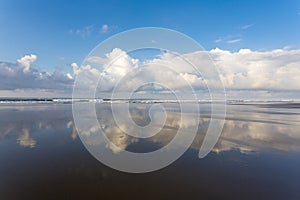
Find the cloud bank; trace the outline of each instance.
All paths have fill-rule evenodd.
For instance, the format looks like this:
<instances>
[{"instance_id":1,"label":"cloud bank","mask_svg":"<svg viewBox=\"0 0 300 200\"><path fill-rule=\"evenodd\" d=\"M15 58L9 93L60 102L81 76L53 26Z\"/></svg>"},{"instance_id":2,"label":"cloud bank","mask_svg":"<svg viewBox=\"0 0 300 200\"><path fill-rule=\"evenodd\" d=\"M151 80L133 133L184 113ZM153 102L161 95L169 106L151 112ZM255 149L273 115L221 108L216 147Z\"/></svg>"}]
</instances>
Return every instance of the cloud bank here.
<instances>
[{"instance_id":1,"label":"cloud bank","mask_svg":"<svg viewBox=\"0 0 300 200\"><path fill-rule=\"evenodd\" d=\"M220 70L220 76L226 88L243 89L262 89L285 90L300 90L300 50L291 50L279 49L265 52L253 51L249 49L242 49L237 52L231 52L218 49L210 50L210 53L215 61Z\"/></svg>"},{"instance_id":2,"label":"cloud bank","mask_svg":"<svg viewBox=\"0 0 300 200\"><path fill-rule=\"evenodd\" d=\"M204 54L209 53L209 54L219 70L219 77L227 89L243 89L282 90L300 90L300 50L277 49L275 50L262 52L258 51L253 51L249 49L242 49L237 52L232 52L216 48L207 52L200 51L182 55L197 66L203 66L200 67L203 77L192 68L184 62L179 57L169 53L164 53L158 58L142 62L131 57L120 49L115 49L110 53L106 54L105 58L95 57L89 57L88 60L91 63L96 63L103 68L99 71L89 65L79 68L74 67L74 72L86 71L97 76L101 75L103 78L102 82L104 90L110 90L115 85L117 80L133 71L137 72L140 69L145 66L152 68L147 73L139 74L138 79L131 78L126 84L126 88L130 88L132 84L140 84L145 80L154 80L160 83L173 83L168 85L173 88L180 88L185 86L185 79L192 85L197 87L203 84L202 78L209 77L207 81L211 80L209 69L206 69L207 61L203 59ZM174 73L167 69L160 66L164 65L172 69Z\"/></svg>"},{"instance_id":3,"label":"cloud bank","mask_svg":"<svg viewBox=\"0 0 300 200\"><path fill-rule=\"evenodd\" d=\"M71 74L64 74L56 70L52 73L45 71L41 71L32 67L32 65L37 59L36 55L30 54L32 55L26 55L18 59L17 59L16 63L0 62L0 90L2 94L9 91L14 91L12 92L18 91L25 90L33 92L36 91L51 91L56 92L60 91L63 92L71 89L73 82L73 78Z\"/></svg>"},{"instance_id":4,"label":"cloud bank","mask_svg":"<svg viewBox=\"0 0 300 200\"><path fill-rule=\"evenodd\" d=\"M162 53L159 57L142 61L133 57L120 49L116 48L104 56L100 57L91 56L87 58L88 63L84 66L79 66L75 63L70 64L72 72L68 73L63 73L56 70L52 73L36 69L32 65L37 60L37 56L32 54L17 59L16 63L0 62L0 89L2 96L10 91L28 90L29 91L51 91L59 93L64 93L71 95L74 79L79 73L84 73L86 77L86 85L96 84L99 77L102 77L101 84L101 90L106 91L111 91L120 80L125 77L125 81L120 84L119 89L123 90L135 88L139 88L139 90L155 90L162 92L161 86L153 84L150 88L147 86L142 86L144 82L151 81L161 83L172 89L179 90L183 90L190 85L197 89L202 89L206 80L211 86L215 77L221 79L224 85L227 90L268 90L283 91L300 90L300 50L293 50L285 48L268 51L255 51L248 49L242 49L236 52L232 52L216 48L209 51L205 51L194 52L182 55L194 64L198 66L202 66L201 73L196 73L192 66L182 60L180 56L167 52ZM205 59L201 59L208 53L220 71L217 77L210 76L210 67L202 67L207 65Z\"/></svg>"}]
</instances>

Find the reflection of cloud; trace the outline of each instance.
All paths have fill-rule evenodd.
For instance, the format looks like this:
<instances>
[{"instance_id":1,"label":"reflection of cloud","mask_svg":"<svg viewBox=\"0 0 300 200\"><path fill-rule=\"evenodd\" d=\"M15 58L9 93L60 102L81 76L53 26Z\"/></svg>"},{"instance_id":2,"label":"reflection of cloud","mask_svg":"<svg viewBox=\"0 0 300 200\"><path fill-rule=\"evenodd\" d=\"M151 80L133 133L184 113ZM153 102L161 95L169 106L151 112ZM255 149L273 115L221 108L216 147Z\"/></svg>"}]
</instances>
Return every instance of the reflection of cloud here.
<instances>
[{"instance_id":1,"label":"reflection of cloud","mask_svg":"<svg viewBox=\"0 0 300 200\"><path fill-rule=\"evenodd\" d=\"M262 107L254 107L255 109L248 105L243 107L235 106L228 107L232 110L227 113L227 119L221 136L213 151L220 152L235 149L237 149L245 153L266 150L291 151L300 151L300 137L299 133L300 127L300 117L295 109L293 115L287 114L293 110L283 112L277 110L276 106L266 109ZM240 111L241 108L246 110Z\"/></svg>"},{"instance_id":2,"label":"reflection of cloud","mask_svg":"<svg viewBox=\"0 0 300 200\"><path fill-rule=\"evenodd\" d=\"M77 138L77 132L76 128L73 124L73 121L69 121L66 126L67 126L68 129L72 128L71 138L74 140Z\"/></svg>"},{"instance_id":3,"label":"reflection of cloud","mask_svg":"<svg viewBox=\"0 0 300 200\"><path fill-rule=\"evenodd\" d=\"M50 135L44 134L45 129L49 133L55 133L63 135L66 134L70 134L72 139L76 139L77 135L76 129L73 127L71 107L67 104L59 106L51 105L27 105L17 106L13 105L9 106L2 106L0 114L0 142L9 138L15 138L18 144L24 146L33 148L39 141L44 139ZM42 133L38 140L32 138L32 133ZM66 127L73 132L66 132Z\"/></svg>"},{"instance_id":4,"label":"reflection of cloud","mask_svg":"<svg viewBox=\"0 0 300 200\"><path fill-rule=\"evenodd\" d=\"M263 150L270 149L270 150L291 151L296 151L300 150L300 141L299 128L290 125L282 124L266 123L262 123L242 121L230 121L232 120L226 122L222 136L217 144L215 148L216 151L224 151L234 149L238 149L242 152L247 152Z\"/></svg>"},{"instance_id":5,"label":"reflection of cloud","mask_svg":"<svg viewBox=\"0 0 300 200\"><path fill-rule=\"evenodd\" d=\"M270 114L264 109L265 113L254 112L248 112L230 111L221 136L213 151L219 153L225 151L229 151L234 149L238 150L242 153L247 153L266 150L291 151L300 151L300 146L299 123L300 119L299 116L289 116L284 114ZM163 146L167 145L173 138L177 132L179 127L181 126L188 130L193 126L193 121L194 117L193 113L183 113L185 121L181 121L180 112L167 112L167 118L164 126L162 130L154 136L144 139L132 137L123 132L123 130L134 130L126 124L121 124L122 129L118 128L109 109L109 107L103 106L103 107L98 108L102 110L99 117L103 132L105 133L107 137L114 145L107 144L107 147L112 149L112 151L117 152L124 150L130 145L138 144L139 142L146 141L156 145ZM203 116L199 122L199 130L194 142L191 147L196 150L199 150L204 138L209 120L203 113ZM131 111L131 117L136 121L148 120L145 115L141 115L141 112L135 111ZM146 109L139 105L131 109ZM181 148L182 146L179 142L175 148ZM270 110L269 112L271 113L274 111ZM115 146L119 147L116 150Z\"/></svg>"},{"instance_id":6,"label":"reflection of cloud","mask_svg":"<svg viewBox=\"0 0 300 200\"><path fill-rule=\"evenodd\" d=\"M130 136L126 134L117 127L109 127L105 129L104 130L104 131L107 137L110 141L111 143L107 144L107 147L111 149L114 153L117 153L122 151L126 149L127 146L139 140ZM114 144L111 144L112 142Z\"/></svg>"},{"instance_id":7,"label":"reflection of cloud","mask_svg":"<svg viewBox=\"0 0 300 200\"><path fill-rule=\"evenodd\" d=\"M21 146L28 147L32 148L35 147L36 143L36 141L31 138L29 132L29 130L28 129L24 129L23 128L22 133L17 139L18 142Z\"/></svg>"},{"instance_id":8,"label":"reflection of cloud","mask_svg":"<svg viewBox=\"0 0 300 200\"><path fill-rule=\"evenodd\" d=\"M77 131L75 127L76 126L73 126L71 136L71 137L74 141L77 137Z\"/></svg>"},{"instance_id":9,"label":"reflection of cloud","mask_svg":"<svg viewBox=\"0 0 300 200\"><path fill-rule=\"evenodd\" d=\"M66 126L68 127L66 128L71 128L72 124L73 126L73 121L69 121Z\"/></svg>"},{"instance_id":10,"label":"reflection of cloud","mask_svg":"<svg viewBox=\"0 0 300 200\"><path fill-rule=\"evenodd\" d=\"M243 153L258 152L266 150L271 151L300 151L300 119L299 110L291 108L284 110L273 107L233 105L228 105L227 119L221 136L213 151L218 152L231 151L229 150L236 149ZM27 147L33 148L40 141L35 141L29 133L41 133L45 130L66 135L74 139L78 136L72 120L72 114L70 105L57 106L49 105L40 107L36 106L32 107L24 105L23 110L6 111L4 108L0 113L0 141L13 137L17 139L18 144ZM162 147L169 143L173 138L177 132L178 128L181 126L188 130L194 125L193 120L195 119L193 113L183 113L184 116L182 122L180 114L175 108L175 105L166 104L166 121L163 129L153 137L143 139L132 137L122 131L116 124L112 116L110 105L106 104L98 104L97 108L100 126L107 137L114 145L105 143L105 141L99 141L96 133L99 132L98 126L92 125L87 127L84 132L79 131L79 133L88 138L88 144L101 144L105 145L113 151L118 152L125 150L131 145L138 145L144 142ZM204 107L201 111L201 118L199 122L199 131L191 147L192 149L199 150L206 132L207 125L209 121L209 116L206 112L205 105L200 105ZM146 111L147 104L132 104L132 110L131 114L134 121L144 125L143 121L149 122L149 117ZM126 124L121 124L123 130L133 130ZM179 142L176 147L181 148L181 144ZM154 115L157 110L153 109ZM69 129L66 134L66 127ZM85 117L89 119L90 115Z\"/></svg>"},{"instance_id":11,"label":"reflection of cloud","mask_svg":"<svg viewBox=\"0 0 300 200\"><path fill-rule=\"evenodd\" d=\"M89 136L94 134L98 132L99 128L98 125L93 125L88 128L84 130L81 130L81 134L85 136Z\"/></svg>"},{"instance_id":12,"label":"reflection of cloud","mask_svg":"<svg viewBox=\"0 0 300 200\"><path fill-rule=\"evenodd\" d=\"M194 114L190 113L185 113L181 114L177 112L167 112L166 120L164 126L161 130L157 128L161 123L155 119L151 122L152 128L146 130L151 132L150 135L152 135L152 131L158 131L154 136L146 138L139 138L138 136L140 131L147 131L138 128L140 127L132 127L125 119L118 127L110 109L107 105L103 105L103 107L98 109L102 111L98 113L99 121L101 128L103 132L111 143L106 144L106 147L111 149L114 153L118 153L126 149L128 146L137 144L140 142L148 142L157 144L163 146L167 144L173 139L177 132L180 126L186 131L190 131L190 127L196 126ZM149 109L143 105L136 104L132 106L129 117L125 113L119 114L117 109L115 114L120 115L124 118L130 117L134 122L138 123L141 126L150 124L148 113ZM161 114L161 109L152 109L151 111L153 116L157 116L157 114ZM86 139L88 144L92 145L92 141L93 135L90 135L91 140ZM174 146L181 148L181 143L184 141L180 141ZM90 131L78 131L82 134L85 134ZM99 140L97 143L97 145L101 143ZM132 135L136 135L136 137L130 136ZM99 139L95 137L95 140ZM89 128L86 130L90 130Z\"/></svg>"}]
</instances>

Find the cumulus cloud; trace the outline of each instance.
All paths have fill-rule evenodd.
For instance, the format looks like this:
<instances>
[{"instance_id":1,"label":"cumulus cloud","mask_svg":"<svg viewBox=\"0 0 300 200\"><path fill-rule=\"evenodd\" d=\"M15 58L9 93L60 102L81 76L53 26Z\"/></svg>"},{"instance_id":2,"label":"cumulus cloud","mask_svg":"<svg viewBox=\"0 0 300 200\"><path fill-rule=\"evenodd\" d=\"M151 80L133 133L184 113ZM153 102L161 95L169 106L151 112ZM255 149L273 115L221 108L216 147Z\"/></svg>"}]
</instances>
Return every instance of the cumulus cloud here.
<instances>
[{"instance_id":1,"label":"cumulus cloud","mask_svg":"<svg viewBox=\"0 0 300 200\"><path fill-rule=\"evenodd\" d=\"M209 51L198 51L180 55L170 52L164 52L160 56L153 59L144 60L140 60L131 56L121 49L116 48L102 57L91 55L83 67L74 62L70 65L74 72L68 73L63 73L57 70L53 72L42 71L35 69L32 65L37 58L36 54L27 55L17 60L16 63L0 62L0 91L32 90L31 91L37 90L42 91L53 90L71 93L75 77L80 74L84 79L80 79L82 90L99 83L98 88L99 91L111 91L116 88L121 91L144 90L162 92L165 90L170 89L177 91L183 91L191 86L196 90L201 90L205 89L207 84L211 87L217 85L216 80L221 79L226 89L251 90L300 90L300 50L295 50L288 48L277 49L269 51L255 51L248 49L241 49L236 52L232 52L216 48ZM219 69L219 74L212 70L214 67L207 58L208 54ZM183 59L186 59L200 68L200 73L196 71L194 67L188 63Z\"/></svg>"},{"instance_id":2,"label":"cumulus cloud","mask_svg":"<svg viewBox=\"0 0 300 200\"><path fill-rule=\"evenodd\" d=\"M156 83L160 84L166 88L178 90L182 89L191 85L198 87L203 86L203 81L201 75L195 71L192 65L183 60L182 57L170 52L162 54L160 58L143 61L133 58L121 49L115 48L109 53L104 56L106 57L100 57L92 56L87 59L88 63L86 66L82 66L79 70L82 74L83 77L88 76L87 71L88 69L90 74L99 75L101 76L100 86L100 90L109 91L113 89L121 91L131 91L137 89L141 86L143 86L149 90L149 88L143 85L150 83L154 86L158 86ZM73 67L74 73L78 73L78 69L75 65ZM95 78L95 80L99 80ZM88 85L90 85L89 81Z\"/></svg>"},{"instance_id":3,"label":"cumulus cloud","mask_svg":"<svg viewBox=\"0 0 300 200\"><path fill-rule=\"evenodd\" d=\"M290 50L280 49L269 51L261 52L248 49L242 49L237 52L232 52L219 49L210 50L210 53L215 61L220 70L220 76L224 84L227 88L244 89L262 89L285 90L300 90L300 50Z\"/></svg>"},{"instance_id":4,"label":"cumulus cloud","mask_svg":"<svg viewBox=\"0 0 300 200\"><path fill-rule=\"evenodd\" d=\"M36 55L30 54L32 55L26 55L19 59L18 58L16 63L0 62L0 90L5 91L14 90L12 91L21 90L54 90L65 91L66 89L70 89L73 83L73 76L69 73L64 74L57 70L51 73L46 71L40 71L32 67L32 63L37 59Z\"/></svg>"},{"instance_id":5,"label":"cumulus cloud","mask_svg":"<svg viewBox=\"0 0 300 200\"><path fill-rule=\"evenodd\" d=\"M300 90L300 50L278 49L264 52L247 49L242 49L236 52L232 52L216 48L206 52L200 51L182 55L197 66L202 66L200 69L204 77L198 73L180 57L168 52L161 55L161 57L150 60L140 61L131 57L125 52L120 49L115 49L104 57L98 57L92 56L87 59L91 65L80 67L73 65L74 73L81 71L89 71L89 73L102 76L102 89L107 91L112 89L118 82L122 78L127 77L126 81L119 87L130 90L147 81L154 81L164 84L173 89L185 88L189 85L199 89L204 85L203 79L208 83L213 80L210 75L211 71L207 68L212 67L207 63L207 59L203 59L205 54L209 54L219 69L220 74L214 74L215 78L220 78L227 89L251 89L292 90ZM100 66L100 68L93 68L93 66Z\"/></svg>"},{"instance_id":6,"label":"cumulus cloud","mask_svg":"<svg viewBox=\"0 0 300 200\"><path fill-rule=\"evenodd\" d=\"M22 68L23 66L23 71L24 73L28 73L30 71L30 67L32 63L36 61L37 57L36 55L32 54L28 55L26 55L17 60L17 62Z\"/></svg>"}]
</instances>

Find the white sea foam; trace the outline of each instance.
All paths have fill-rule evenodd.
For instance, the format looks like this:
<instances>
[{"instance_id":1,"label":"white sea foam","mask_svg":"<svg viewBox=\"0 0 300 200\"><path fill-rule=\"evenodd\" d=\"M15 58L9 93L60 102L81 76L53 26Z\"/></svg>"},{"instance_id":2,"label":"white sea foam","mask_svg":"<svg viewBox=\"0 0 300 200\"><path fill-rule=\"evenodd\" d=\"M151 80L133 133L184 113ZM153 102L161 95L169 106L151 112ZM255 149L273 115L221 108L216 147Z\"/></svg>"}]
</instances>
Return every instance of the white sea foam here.
<instances>
[{"instance_id":1,"label":"white sea foam","mask_svg":"<svg viewBox=\"0 0 300 200\"><path fill-rule=\"evenodd\" d=\"M42 104L56 104L79 103L140 103L144 104L163 103L193 103L197 101L194 100L185 100L161 99L102 99L98 98L92 99L79 98L81 99L63 98L59 98L31 99L9 98L3 98L1 99L0 100L0 104L37 104L35 103ZM300 102L299 100L290 99L268 100L260 100L240 99L230 99L225 102L228 104L243 104L258 103L256 104L265 103L295 103ZM225 101L219 100L214 100L214 101L207 99L196 100L200 103L221 103Z\"/></svg>"}]
</instances>

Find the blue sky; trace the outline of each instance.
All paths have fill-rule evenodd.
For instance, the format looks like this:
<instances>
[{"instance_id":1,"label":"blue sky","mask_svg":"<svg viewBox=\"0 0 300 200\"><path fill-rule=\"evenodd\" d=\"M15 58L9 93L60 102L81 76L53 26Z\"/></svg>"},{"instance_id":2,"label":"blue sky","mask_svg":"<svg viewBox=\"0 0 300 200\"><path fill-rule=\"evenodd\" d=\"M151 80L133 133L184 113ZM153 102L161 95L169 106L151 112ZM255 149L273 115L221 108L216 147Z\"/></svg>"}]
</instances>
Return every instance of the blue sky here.
<instances>
[{"instance_id":1,"label":"blue sky","mask_svg":"<svg viewBox=\"0 0 300 200\"><path fill-rule=\"evenodd\" d=\"M220 68L223 83L227 89L242 90L282 90L289 91L300 90L300 1L292 0L259 0L245 1L241 0L171 1L114 0L106 1L80 1L76 0L64 1L55 0L49 1L28 0L24 1L6 0L0 0L0 97L9 96L62 96L70 94L74 81L79 71L87 70L80 66L85 57L101 42L113 35L129 29L144 27L160 27L172 29L183 33L194 39L206 49L216 61ZM109 71L108 76L115 75L126 69L135 69L135 64L130 62L132 54L126 57L126 64L117 67L115 72ZM123 51L115 49L108 61ZM199 55L190 53L189 58L196 60ZM194 74L187 74L193 80L200 79ZM100 72L88 68L96 77ZM142 54L140 55L140 61L148 57ZM154 74L157 79L164 78ZM122 70L118 72L121 66Z\"/></svg>"},{"instance_id":2,"label":"blue sky","mask_svg":"<svg viewBox=\"0 0 300 200\"><path fill-rule=\"evenodd\" d=\"M26 54L38 54L38 59L34 66L52 70L57 67L67 70L70 63L75 62L80 63L87 54L100 42L114 34L132 28L148 26L155 26L169 28L185 33L197 41L208 50L217 47L233 51L243 48L249 48L255 50L267 50L281 48L288 45L296 49L300 47L300 1L223 1L219 0L203 1L122 1L45 1L29 0L25 1L4 0L0 1L0 60L14 62L18 58ZM101 32L102 25L108 25L107 31Z\"/></svg>"}]
</instances>

